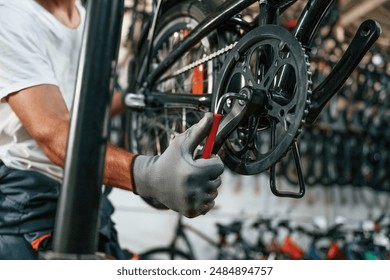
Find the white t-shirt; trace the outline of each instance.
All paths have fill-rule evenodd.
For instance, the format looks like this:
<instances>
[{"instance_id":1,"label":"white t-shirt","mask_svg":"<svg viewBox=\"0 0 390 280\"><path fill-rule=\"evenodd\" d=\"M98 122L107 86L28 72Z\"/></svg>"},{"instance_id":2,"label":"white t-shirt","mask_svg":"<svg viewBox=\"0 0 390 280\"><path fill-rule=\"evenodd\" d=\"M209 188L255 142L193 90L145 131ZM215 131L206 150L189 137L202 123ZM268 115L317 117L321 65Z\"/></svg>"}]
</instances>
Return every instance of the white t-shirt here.
<instances>
[{"instance_id":1,"label":"white t-shirt","mask_svg":"<svg viewBox=\"0 0 390 280\"><path fill-rule=\"evenodd\" d=\"M81 23L77 28L71 29L65 26L43 7L33 0L0 0L0 97L1 101L0 106L0 159L7 167L22 170L31 170L43 173L61 182L64 170L50 161L32 138L23 127L19 119L3 98L8 95L26 88L38 85L49 84L58 86L70 112L73 100L79 57L82 41L82 36L85 18L85 11L78 1L77 5L81 18Z\"/></svg>"}]
</instances>

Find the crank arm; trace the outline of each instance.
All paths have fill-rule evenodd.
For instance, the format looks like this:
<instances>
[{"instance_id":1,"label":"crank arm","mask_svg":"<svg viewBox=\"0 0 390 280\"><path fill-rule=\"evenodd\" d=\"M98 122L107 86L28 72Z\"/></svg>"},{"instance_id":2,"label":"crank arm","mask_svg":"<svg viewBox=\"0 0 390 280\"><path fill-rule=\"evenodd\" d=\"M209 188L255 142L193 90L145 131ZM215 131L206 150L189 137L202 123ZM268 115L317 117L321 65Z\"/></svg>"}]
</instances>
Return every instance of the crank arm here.
<instances>
[{"instance_id":1,"label":"crank arm","mask_svg":"<svg viewBox=\"0 0 390 280\"><path fill-rule=\"evenodd\" d=\"M250 112L251 104L250 100L252 99L253 95L251 90L244 88L239 93L234 96L230 96L229 94L224 95L232 99L240 99L232 101L234 102L231 109L223 118L219 125L213 149L213 154L217 154L220 149L227 138L238 126L240 123L247 115ZM217 114L221 113L223 105L227 100L226 98L222 97L220 102L217 107Z\"/></svg>"},{"instance_id":2,"label":"crank arm","mask_svg":"<svg viewBox=\"0 0 390 280\"><path fill-rule=\"evenodd\" d=\"M381 26L375 20L367 20L362 23L349 46L347 50L327 78L315 89L313 91L311 99L311 105L306 119L308 124L314 123L316 119L330 99L337 93L354 70L357 67L364 56L379 37L381 33Z\"/></svg>"},{"instance_id":3,"label":"crank arm","mask_svg":"<svg viewBox=\"0 0 390 280\"><path fill-rule=\"evenodd\" d=\"M213 149L213 154L217 154L220 149L227 138L238 126L243 118L246 116L247 108L246 104L242 105L238 103L240 102L235 102L235 103L232 108L232 109L229 113L225 115L220 124L217 133Z\"/></svg>"}]
</instances>

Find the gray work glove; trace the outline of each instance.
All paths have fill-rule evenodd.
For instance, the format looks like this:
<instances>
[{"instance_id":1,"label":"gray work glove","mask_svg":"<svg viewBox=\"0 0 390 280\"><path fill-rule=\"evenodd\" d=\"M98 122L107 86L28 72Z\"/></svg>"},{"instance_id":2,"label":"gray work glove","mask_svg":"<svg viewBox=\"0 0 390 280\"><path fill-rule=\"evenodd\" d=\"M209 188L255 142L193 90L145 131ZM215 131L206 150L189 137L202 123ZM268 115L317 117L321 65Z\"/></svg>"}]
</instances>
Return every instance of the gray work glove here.
<instances>
[{"instance_id":1,"label":"gray work glove","mask_svg":"<svg viewBox=\"0 0 390 280\"><path fill-rule=\"evenodd\" d=\"M221 160L215 156L209 159L193 159L193 155L196 148L208 134L212 124L212 113L207 113L201 121L193 126L183 133L176 136L169 146L161 156L137 156L133 164L133 173L135 192L144 198L157 200L168 208L178 212L187 217L192 218L208 212L215 204L214 200L218 193L217 189L221 183L220 175L224 172L224 166Z\"/></svg>"}]
</instances>

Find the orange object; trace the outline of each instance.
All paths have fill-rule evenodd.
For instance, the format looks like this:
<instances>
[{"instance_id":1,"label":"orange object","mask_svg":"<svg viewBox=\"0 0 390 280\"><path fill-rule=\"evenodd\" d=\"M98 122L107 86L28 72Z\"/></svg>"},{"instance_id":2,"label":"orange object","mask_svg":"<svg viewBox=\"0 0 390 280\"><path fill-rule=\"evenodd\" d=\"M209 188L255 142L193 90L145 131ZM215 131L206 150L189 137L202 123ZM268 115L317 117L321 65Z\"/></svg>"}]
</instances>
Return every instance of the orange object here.
<instances>
[{"instance_id":1,"label":"orange object","mask_svg":"<svg viewBox=\"0 0 390 280\"><path fill-rule=\"evenodd\" d=\"M295 28L298 22L298 20L296 19L294 19L289 21L285 24L285 26L288 30L289 29Z\"/></svg>"},{"instance_id":2,"label":"orange object","mask_svg":"<svg viewBox=\"0 0 390 280\"><path fill-rule=\"evenodd\" d=\"M329 260L345 260L346 258L343 252L337 242L333 241L330 246L327 252L326 259Z\"/></svg>"},{"instance_id":3,"label":"orange object","mask_svg":"<svg viewBox=\"0 0 390 280\"><path fill-rule=\"evenodd\" d=\"M192 85L192 93L195 94L203 94L204 88L203 89L204 83L204 69L203 65L198 65L200 66L195 67L193 72Z\"/></svg>"},{"instance_id":4,"label":"orange object","mask_svg":"<svg viewBox=\"0 0 390 280\"><path fill-rule=\"evenodd\" d=\"M297 259L302 259L304 254L302 250L299 247L292 239L290 235L287 235L285 239L283 244L280 249L281 251L282 252L288 254L294 259L299 260Z\"/></svg>"},{"instance_id":5,"label":"orange object","mask_svg":"<svg viewBox=\"0 0 390 280\"><path fill-rule=\"evenodd\" d=\"M335 259L335 258L337 254L339 249L337 243L333 242L332 242L328 250L327 254L327 258L328 260L332 260Z\"/></svg>"},{"instance_id":6,"label":"orange object","mask_svg":"<svg viewBox=\"0 0 390 280\"><path fill-rule=\"evenodd\" d=\"M38 251L39 247L43 240L44 241L46 239L51 237L51 234L45 234L47 235L40 236L40 237L36 239L31 242L31 245L34 250Z\"/></svg>"}]
</instances>

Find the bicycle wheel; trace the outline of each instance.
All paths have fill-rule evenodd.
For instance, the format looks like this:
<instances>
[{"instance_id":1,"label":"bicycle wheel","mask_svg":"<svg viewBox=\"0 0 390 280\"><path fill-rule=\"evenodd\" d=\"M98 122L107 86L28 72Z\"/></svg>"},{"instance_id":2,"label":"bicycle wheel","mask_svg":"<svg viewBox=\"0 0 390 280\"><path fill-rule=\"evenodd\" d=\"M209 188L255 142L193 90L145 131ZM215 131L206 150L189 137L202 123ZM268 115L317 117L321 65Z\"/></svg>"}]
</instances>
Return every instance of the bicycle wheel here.
<instances>
[{"instance_id":1,"label":"bicycle wheel","mask_svg":"<svg viewBox=\"0 0 390 280\"><path fill-rule=\"evenodd\" d=\"M192 258L187 254L177 249L174 249L173 251L169 248L155 248L157 249L152 249L140 255L140 260L191 260Z\"/></svg>"},{"instance_id":2,"label":"bicycle wheel","mask_svg":"<svg viewBox=\"0 0 390 280\"><path fill-rule=\"evenodd\" d=\"M202 118L203 112L193 106L184 106L180 104L159 104L159 106L148 107L143 111L129 112L127 119L127 148L134 153L146 155L158 155L162 154L176 134L183 132ZM177 71L213 52L216 47L216 34L205 38L182 57L159 79L153 82L150 88L154 91L179 94L184 93L200 94L211 93L213 88L214 72L213 61L208 61L178 75ZM208 14L207 8L199 1L192 0L175 3L162 13L157 22L156 33L149 68L154 70L159 64L191 30L195 28ZM138 59L140 68L131 72L138 72L137 84L129 86L136 92L146 79L147 73L143 73L145 68L142 64L145 60L147 46L145 41L139 49L140 54Z\"/></svg>"}]
</instances>

